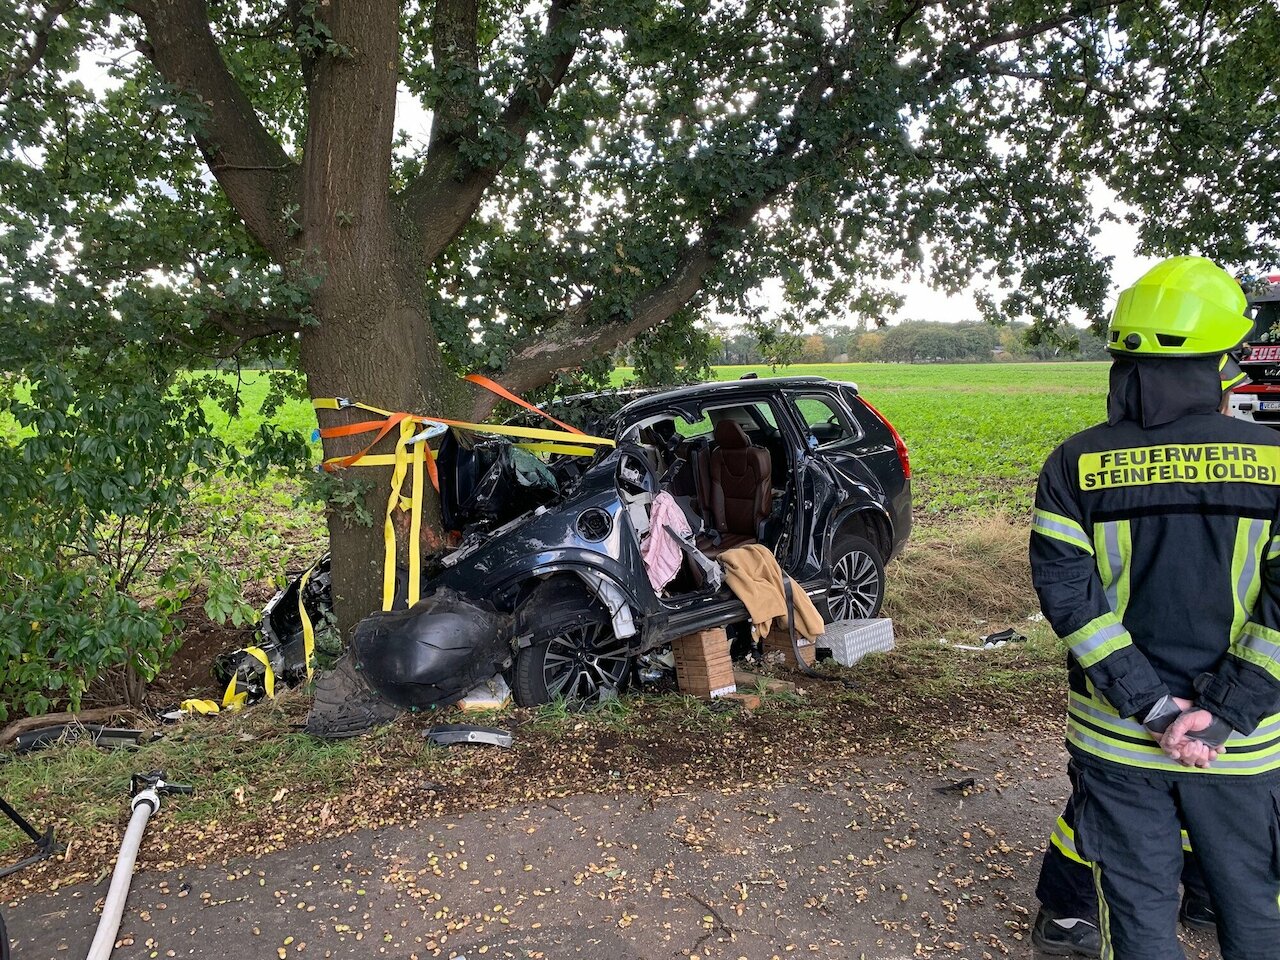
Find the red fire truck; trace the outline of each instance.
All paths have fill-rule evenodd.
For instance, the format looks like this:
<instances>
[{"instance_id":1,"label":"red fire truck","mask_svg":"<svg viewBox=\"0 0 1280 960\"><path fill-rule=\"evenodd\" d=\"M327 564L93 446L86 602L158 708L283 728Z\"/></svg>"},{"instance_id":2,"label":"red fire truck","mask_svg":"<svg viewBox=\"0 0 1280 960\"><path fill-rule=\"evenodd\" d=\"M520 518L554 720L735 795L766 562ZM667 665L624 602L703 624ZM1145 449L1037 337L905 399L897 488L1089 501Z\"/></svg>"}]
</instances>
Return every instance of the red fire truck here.
<instances>
[{"instance_id":1,"label":"red fire truck","mask_svg":"<svg viewBox=\"0 0 1280 960\"><path fill-rule=\"evenodd\" d=\"M1245 278L1242 282L1248 296L1249 312L1255 324L1245 341L1239 365L1251 381L1233 390L1230 400L1230 413L1235 417L1268 425L1280 429L1280 272L1266 276Z\"/></svg>"}]
</instances>

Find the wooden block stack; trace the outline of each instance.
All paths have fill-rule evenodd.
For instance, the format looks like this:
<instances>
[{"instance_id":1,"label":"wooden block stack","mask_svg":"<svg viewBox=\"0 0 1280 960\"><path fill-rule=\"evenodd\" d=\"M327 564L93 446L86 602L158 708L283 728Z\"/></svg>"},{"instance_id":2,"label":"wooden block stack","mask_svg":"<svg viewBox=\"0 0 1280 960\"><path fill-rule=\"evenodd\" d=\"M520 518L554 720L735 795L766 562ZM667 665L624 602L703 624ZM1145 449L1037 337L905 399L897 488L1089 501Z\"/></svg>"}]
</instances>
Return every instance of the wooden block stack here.
<instances>
[{"instance_id":1,"label":"wooden block stack","mask_svg":"<svg viewBox=\"0 0 1280 960\"><path fill-rule=\"evenodd\" d=\"M796 659L790 633L784 618L780 623L776 621L763 641L765 655L775 651L781 654L785 665L796 667ZM816 644L797 633L801 655L806 665L813 666L816 660Z\"/></svg>"},{"instance_id":2,"label":"wooden block stack","mask_svg":"<svg viewBox=\"0 0 1280 960\"><path fill-rule=\"evenodd\" d=\"M715 698L737 691L727 634L724 628L716 628L687 635L672 642L672 650L676 664L679 687L682 692L705 698Z\"/></svg>"}]
</instances>

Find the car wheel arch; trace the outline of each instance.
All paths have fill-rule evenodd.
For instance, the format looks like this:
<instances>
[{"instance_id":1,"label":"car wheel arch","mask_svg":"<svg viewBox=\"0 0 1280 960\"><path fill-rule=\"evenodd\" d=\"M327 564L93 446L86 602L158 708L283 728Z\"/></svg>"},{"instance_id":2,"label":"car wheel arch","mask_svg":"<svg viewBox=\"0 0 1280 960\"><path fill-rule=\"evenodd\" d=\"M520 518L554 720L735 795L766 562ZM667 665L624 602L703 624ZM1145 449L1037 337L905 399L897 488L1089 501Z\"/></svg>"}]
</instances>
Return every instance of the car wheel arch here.
<instances>
[{"instance_id":1,"label":"car wheel arch","mask_svg":"<svg viewBox=\"0 0 1280 960\"><path fill-rule=\"evenodd\" d=\"M595 567L586 568L570 564L536 568L517 583L503 591L513 596L512 609L516 610L538 591L554 591L553 596L560 596L563 592L580 593L589 601L593 600L602 606L611 617L613 612L592 583L592 578L598 578L619 593L625 603L636 626L635 638L631 640L633 646L646 635L648 626L645 609L633 592L616 577ZM521 647L528 644L517 629L514 638Z\"/></svg>"},{"instance_id":2,"label":"car wheel arch","mask_svg":"<svg viewBox=\"0 0 1280 960\"><path fill-rule=\"evenodd\" d=\"M564 693L566 699L584 698L581 703L598 702L623 692L629 683L636 653L630 642L617 638L605 597L572 570L544 578L535 578L521 586L522 595L515 613L516 621L512 639L515 657L508 674L517 704L534 707L562 694L562 688L553 684L553 676L570 686ZM557 652L556 663L552 664L552 652Z\"/></svg>"},{"instance_id":3,"label":"car wheel arch","mask_svg":"<svg viewBox=\"0 0 1280 960\"><path fill-rule=\"evenodd\" d=\"M887 513L882 507L868 505L850 510L831 524L826 546L825 553L828 563L832 560L832 550L842 537L852 536L861 537L872 543L886 561L892 552L893 540L892 524Z\"/></svg>"}]
</instances>

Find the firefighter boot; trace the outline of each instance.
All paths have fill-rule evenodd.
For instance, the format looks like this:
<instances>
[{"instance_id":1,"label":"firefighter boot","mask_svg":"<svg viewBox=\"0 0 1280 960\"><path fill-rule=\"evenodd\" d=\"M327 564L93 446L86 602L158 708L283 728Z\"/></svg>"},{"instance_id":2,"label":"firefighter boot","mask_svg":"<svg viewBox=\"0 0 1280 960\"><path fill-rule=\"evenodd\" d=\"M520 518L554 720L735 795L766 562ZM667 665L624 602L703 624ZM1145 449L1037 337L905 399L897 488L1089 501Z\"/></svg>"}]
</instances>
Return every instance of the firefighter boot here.
<instances>
[{"instance_id":1,"label":"firefighter boot","mask_svg":"<svg viewBox=\"0 0 1280 960\"><path fill-rule=\"evenodd\" d=\"M1055 917L1042 907L1037 915L1032 932L1032 942L1039 951L1052 956L1098 958L1101 953L1101 939L1099 929L1093 921L1079 918Z\"/></svg>"}]
</instances>

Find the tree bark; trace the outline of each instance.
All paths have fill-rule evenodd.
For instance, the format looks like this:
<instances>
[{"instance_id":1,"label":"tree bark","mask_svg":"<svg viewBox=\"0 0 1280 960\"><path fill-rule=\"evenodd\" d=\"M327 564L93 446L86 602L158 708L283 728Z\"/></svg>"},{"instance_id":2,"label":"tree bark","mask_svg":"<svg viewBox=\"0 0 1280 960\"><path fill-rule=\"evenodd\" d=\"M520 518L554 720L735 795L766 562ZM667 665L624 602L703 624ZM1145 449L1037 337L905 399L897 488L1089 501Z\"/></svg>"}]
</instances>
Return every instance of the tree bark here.
<instances>
[{"instance_id":1,"label":"tree bark","mask_svg":"<svg viewBox=\"0 0 1280 960\"><path fill-rule=\"evenodd\" d=\"M334 0L320 9L335 41L350 51L348 57L326 56L318 61L309 94L310 110L302 176L302 235L305 270L322 278L312 302L319 324L302 332L301 361L312 398L346 396L389 410L446 415L453 410L456 378L445 367L428 314L422 272L400 255L401 240L393 220L389 193L398 57L398 4L393 0ZM390 472L388 468L352 467L349 471L365 488L364 505L374 519L374 531L355 525L342 511L329 507L328 518L333 565L335 613L344 638L359 619L382 604L384 553L382 536ZM423 524L424 544L401 546L429 551L442 547L438 501L428 494ZM373 435L324 441L325 457L348 455L368 444ZM368 413L321 414L323 425L370 419ZM395 449L389 441L378 450Z\"/></svg>"}]
</instances>

